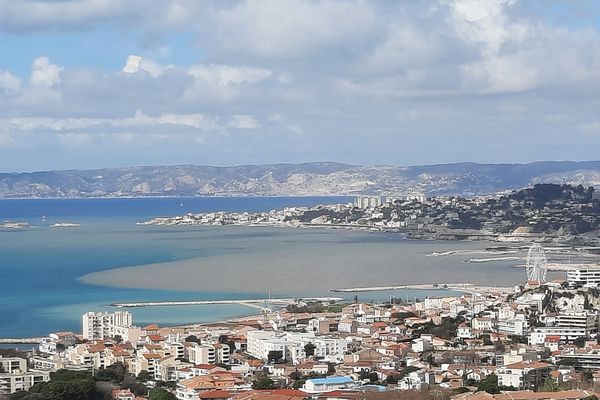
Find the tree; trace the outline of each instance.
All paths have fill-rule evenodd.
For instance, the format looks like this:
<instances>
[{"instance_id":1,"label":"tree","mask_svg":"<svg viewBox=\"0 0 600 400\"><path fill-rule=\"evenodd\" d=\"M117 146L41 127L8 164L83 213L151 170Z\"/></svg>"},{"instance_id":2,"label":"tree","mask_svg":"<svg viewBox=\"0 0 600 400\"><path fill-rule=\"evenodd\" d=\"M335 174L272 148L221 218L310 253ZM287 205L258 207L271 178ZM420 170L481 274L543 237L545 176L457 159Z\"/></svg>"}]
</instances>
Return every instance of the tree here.
<instances>
[{"instance_id":1,"label":"tree","mask_svg":"<svg viewBox=\"0 0 600 400\"><path fill-rule=\"evenodd\" d=\"M274 381L267 376L261 376L254 380L252 384L252 388L256 390L263 390L274 389L275 385ZM151 400L153 399L148 399Z\"/></svg>"},{"instance_id":2,"label":"tree","mask_svg":"<svg viewBox=\"0 0 600 400\"><path fill-rule=\"evenodd\" d=\"M96 380L103 381L111 381L117 383L122 382L125 376L126 370L124 364L120 363L116 363L105 368L102 368L97 371L95 376Z\"/></svg>"},{"instance_id":3,"label":"tree","mask_svg":"<svg viewBox=\"0 0 600 400\"><path fill-rule=\"evenodd\" d=\"M228 335L220 335L218 339L218 342L222 344L228 345L230 349L230 354L233 354L235 351L236 350L235 343Z\"/></svg>"},{"instance_id":4,"label":"tree","mask_svg":"<svg viewBox=\"0 0 600 400\"><path fill-rule=\"evenodd\" d=\"M297 380L292 384L292 388L298 390L296 389L300 389L305 384L306 380L304 379L299 379L301 380Z\"/></svg>"},{"instance_id":5,"label":"tree","mask_svg":"<svg viewBox=\"0 0 600 400\"><path fill-rule=\"evenodd\" d=\"M59 353L61 353L65 351L66 350L66 346L62 343L57 343L56 346L56 351Z\"/></svg>"},{"instance_id":6,"label":"tree","mask_svg":"<svg viewBox=\"0 0 600 400\"><path fill-rule=\"evenodd\" d=\"M148 388L142 383L141 383L135 378L131 376L126 376L121 385L123 388L128 389L137 396L144 396L148 395Z\"/></svg>"},{"instance_id":7,"label":"tree","mask_svg":"<svg viewBox=\"0 0 600 400\"><path fill-rule=\"evenodd\" d=\"M377 382L379 379L379 377L377 373L375 372L370 372L367 377L371 383Z\"/></svg>"},{"instance_id":8,"label":"tree","mask_svg":"<svg viewBox=\"0 0 600 400\"><path fill-rule=\"evenodd\" d=\"M121 335L115 335L114 338L113 338L116 343L120 343L123 342L123 339Z\"/></svg>"},{"instance_id":9,"label":"tree","mask_svg":"<svg viewBox=\"0 0 600 400\"><path fill-rule=\"evenodd\" d=\"M283 358L283 351L279 351L273 350L268 352L268 361L271 362L275 363L280 362Z\"/></svg>"},{"instance_id":10,"label":"tree","mask_svg":"<svg viewBox=\"0 0 600 400\"><path fill-rule=\"evenodd\" d=\"M583 337L579 337L573 341L573 344L580 348L586 347L585 346L585 338Z\"/></svg>"},{"instance_id":11,"label":"tree","mask_svg":"<svg viewBox=\"0 0 600 400\"><path fill-rule=\"evenodd\" d=\"M548 377L544 382L538 389L538 391L543 392L556 392L560 390L560 388L558 384L554 378Z\"/></svg>"},{"instance_id":12,"label":"tree","mask_svg":"<svg viewBox=\"0 0 600 400\"><path fill-rule=\"evenodd\" d=\"M101 399L105 396L97 388L94 378L88 372L76 371L60 370L55 372L50 373L50 381L38 383L33 386L26 395L21 395L20 399L49 399L72 400L96 400Z\"/></svg>"},{"instance_id":13,"label":"tree","mask_svg":"<svg viewBox=\"0 0 600 400\"><path fill-rule=\"evenodd\" d=\"M140 382L145 382L151 379L150 373L146 370L142 370L137 376L137 380L142 381Z\"/></svg>"},{"instance_id":14,"label":"tree","mask_svg":"<svg viewBox=\"0 0 600 400\"><path fill-rule=\"evenodd\" d=\"M196 343L201 344L201 340L196 336L195 335L191 335L185 338L186 343L187 342L192 342Z\"/></svg>"},{"instance_id":15,"label":"tree","mask_svg":"<svg viewBox=\"0 0 600 400\"><path fill-rule=\"evenodd\" d=\"M467 388L463 386L464 387L460 387L453 389L451 391L453 395L456 395L469 392L471 391Z\"/></svg>"},{"instance_id":16,"label":"tree","mask_svg":"<svg viewBox=\"0 0 600 400\"><path fill-rule=\"evenodd\" d=\"M316 347L313 343L309 342L304 347L305 352L307 357L313 356L315 352Z\"/></svg>"},{"instance_id":17,"label":"tree","mask_svg":"<svg viewBox=\"0 0 600 400\"><path fill-rule=\"evenodd\" d=\"M335 365L330 362L327 363L328 367L327 375L332 375L336 373L336 370Z\"/></svg>"},{"instance_id":18,"label":"tree","mask_svg":"<svg viewBox=\"0 0 600 400\"><path fill-rule=\"evenodd\" d=\"M302 373L298 371L295 371L290 374L290 378L295 381L303 379L303 375Z\"/></svg>"},{"instance_id":19,"label":"tree","mask_svg":"<svg viewBox=\"0 0 600 400\"><path fill-rule=\"evenodd\" d=\"M148 398L148 400L177 400L176 396L172 393L162 388L155 388L151 390L150 390Z\"/></svg>"},{"instance_id":20,"label":"tree","mask_svg":"<svg viewBox=\"0 0 600 400\"><path fill-rule=\"evenodd\" d=\"M498 380L496 375L495 374L491 374L487 376L479 383L477 387L479 391L485 391L491 394L496 394L500 393L500 390L498 386Z\"/></svg>"}]
</instances>

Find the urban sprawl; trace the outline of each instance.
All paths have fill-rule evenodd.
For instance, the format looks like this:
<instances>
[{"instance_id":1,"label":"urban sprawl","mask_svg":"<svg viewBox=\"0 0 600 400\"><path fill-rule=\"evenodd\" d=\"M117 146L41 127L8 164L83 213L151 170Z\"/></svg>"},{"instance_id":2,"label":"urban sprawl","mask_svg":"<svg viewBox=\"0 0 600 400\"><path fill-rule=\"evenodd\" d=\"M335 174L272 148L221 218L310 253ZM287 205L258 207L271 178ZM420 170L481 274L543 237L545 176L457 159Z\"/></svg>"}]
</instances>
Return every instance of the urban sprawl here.
<instances>
[{"instance_id":1,"label":"urban sprawl","mask_svg":"<svg viewBox=\"0 0 600 400\"><path fill-rule=\"evenodd\" d=\"M136 326L129 311L89 312L82 316L82 333L56 332L39 339L35 351L0 350L0 396L22 399L88 399L96 398L168 400L230 399L234 400L359 399L446 399L467 400L596 399L600 390L600 345L598 341L600 298L600 267L588 265L572 265L562 279L546 279L546 260L543 247L558 243L597 245L600 220L600 200L592 188L539 184L533 188L486 198L428 198L417 194L400 199L359 198L356 204L256 213L216 213L157 219L150 223L169 224L301 224L405 230L412 235L431 235L438 238L478 238L485 236L532 243L522 283L507 291L470 291L459 296L418 299L404 302L393 298L384 304L363 303L357 294L352 302L330 300L291 300L284 309L266 302L258 316L215 323L164 328L156 324Z\"/></svg>"}]
</instances>

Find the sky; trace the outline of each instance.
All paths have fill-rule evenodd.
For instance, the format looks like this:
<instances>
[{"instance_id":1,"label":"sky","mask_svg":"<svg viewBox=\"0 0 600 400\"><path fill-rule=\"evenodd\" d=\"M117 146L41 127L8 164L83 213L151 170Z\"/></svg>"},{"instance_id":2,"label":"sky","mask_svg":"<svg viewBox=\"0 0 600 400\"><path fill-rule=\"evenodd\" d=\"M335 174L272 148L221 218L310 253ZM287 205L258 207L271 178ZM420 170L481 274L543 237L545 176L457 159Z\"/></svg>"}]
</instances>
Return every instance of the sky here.
<instances>
[{"instance_id":1,"label":"sky","mask_svg":"<svg viewBox=\"0 0 600 400\"><path fill-rule=\"evenodd\" d=\"M439 0L423 1L193 0L0 0L0 172L180 164L225 165L334 161L360 165L415 165L469 161L489 163L600 159L600 1Z\"/></svg>"}]
</instances>

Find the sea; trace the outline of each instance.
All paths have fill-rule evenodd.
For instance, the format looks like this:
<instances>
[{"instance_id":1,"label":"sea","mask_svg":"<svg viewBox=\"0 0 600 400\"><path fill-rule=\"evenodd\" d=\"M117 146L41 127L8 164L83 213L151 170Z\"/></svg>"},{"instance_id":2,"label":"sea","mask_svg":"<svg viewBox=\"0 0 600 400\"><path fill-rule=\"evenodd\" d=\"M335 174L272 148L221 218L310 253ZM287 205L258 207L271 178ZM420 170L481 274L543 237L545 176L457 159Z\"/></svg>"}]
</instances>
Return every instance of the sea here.
<instances>
[{"instance_id":1,"label":"sea","mask_svg":"<svg viewBox=\"0 0 600 400\"><path fill-rule=\"evenodd\" d=\"M205 258L214 261L232 252L242 256L247 252L264 252L268 258L270 247L280 247L278 231L260 231L261 227L245 227L243 246L237 244L237 227L171 227L143 226L135 224L156 217L215 211L267 211L292 206L306 206L353 202L353 197L279 197L225 198L208 197L203 198L127 198L93 199L14 199L0 200L0 222L27 222L29 226L23 229L0 229L0 338L40 337L58 331L81 332L81 314L90 311L114 310L109 304L117 302L241 299L263 299L270 294L238 289L234 291L155 289L104 286L83 283L79 278L88 274L118 268ZM415 249L419 256L415 263L425 263L429 253L462 248L473 248L482 244L461 244L454 242L407 241L403 235L394 233L343 233L333 230L320 231L318 235L307 234L306 229L285 230L285 245L291 251L296 246L309 246L311 242L327 247L338 241L346 243L352 236L355 241L377 243L382 246L400 246L407 255ZM136 324L158 323L162 325L173 325L215 321L256 314L258 310L237 304L216 305L130 308ZM449 290L398 290L360 294L362 300L381 301L394 297L410 299L427 296L460 294ZM469 266L462 265L465 259L448 261L437 259L436 280L455 276L455 268L462 268L463 275L469 275ZM480 280L485 281L493 268L499 268L507 274L516 274L515 269L504 263L491 263ZM337 268L341 271L352 255L339 254ZM50 227L59 222L77 223L79 227ZM231 229L235 234L224 236L224 229ZM351 299L355 294L345 292L342 297ZM340 296L339 292L324 295Z\"/></svg>"}]
</instances>

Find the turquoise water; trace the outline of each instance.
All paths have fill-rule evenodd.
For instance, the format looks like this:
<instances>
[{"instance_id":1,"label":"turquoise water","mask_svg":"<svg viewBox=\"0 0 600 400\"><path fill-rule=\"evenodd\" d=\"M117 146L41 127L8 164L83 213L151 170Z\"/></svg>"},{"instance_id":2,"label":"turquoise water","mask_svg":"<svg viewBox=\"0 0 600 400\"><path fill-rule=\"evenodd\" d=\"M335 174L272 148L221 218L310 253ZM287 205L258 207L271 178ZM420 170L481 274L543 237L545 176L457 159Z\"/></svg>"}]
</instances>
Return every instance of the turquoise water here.
<instances>
[{"instance_id":1,"label":"turquoise water","mask_svg":"<svg viewBox=\"0 0 600 400\"><path fill-rule=\"evenodd\" d=\"M139 226L134 223L154 217L220 210L235 211L253 211L279 209L284 207L346 202L353 200L345 197L314 198L235 198L28 200L0 200L0 221L27 221L31 227L21 230L0 230L0 337L41 336L53 331L81 331L80 315L86 311L109 310L108 303L129 301L206 300L265 298L270 291L279 296L326 295L340 296L327 291L332 288L413 283L469 281L500 285L518 281L522 272L507 263L494 262L476 265L463 262L470 256L444 257L427 257L432 252L480 249L483 243L407 241L400 234L300 229L195 226L187 227ZM230 317L254 314L258 310L240 305L212 305L204 306L131 308L136 324L158 323L163 325L213 321ZM139 284L149 267L136 271L138 279L119 281L117 287L84 284L78 278L91 273L154 263L162 272L165 282ZM358 294L362 300L387 300L391 296L407 298L456 294L448 291L397 290ZM82 224L79 228L50 228L55 222L73 222ZM206 282L215 276L229 284L226 290ZM168 274L171 268L183 268L183 273ZM109 273L117 276L121 273L119 269ZM354 293L342 295L350 300ZM175 265L180 261L189 265Z\"/></svg>"},{"instance_id":2,"label":"turquoise water","mask_svg":"<svg viewBox=\"0 0 600 400\"><path fill-rule=\"evenodd\" d=\"M208 293L99 287L80 283L77 278L87 273L119 267L177 260L219 254L228 248L207 249L196 242L197 228L179 229L175 233L163 228L135 226L135 222L161 215L177 215L189 212L203 212L219 210L238 211L266 211L287 206L303 206L352 201L345 197L315 198L196 198L27 200L0 200L0 221L24 221L30 224L29 228L21 230L0 230L0 337L16 337L45 335L50 331L65 330L80 331L80 315L86 311L107 309L106 304L120 301L256 298L257 294L239 293ZM147 308L133 310L135 323L160 322L166 324L212 321L223 317L253 314L257 310L237 305L212 305L199 307ZM80 228L50 228L55 222L73 222L82 224Z\"/></svg>"}]
</instances>

